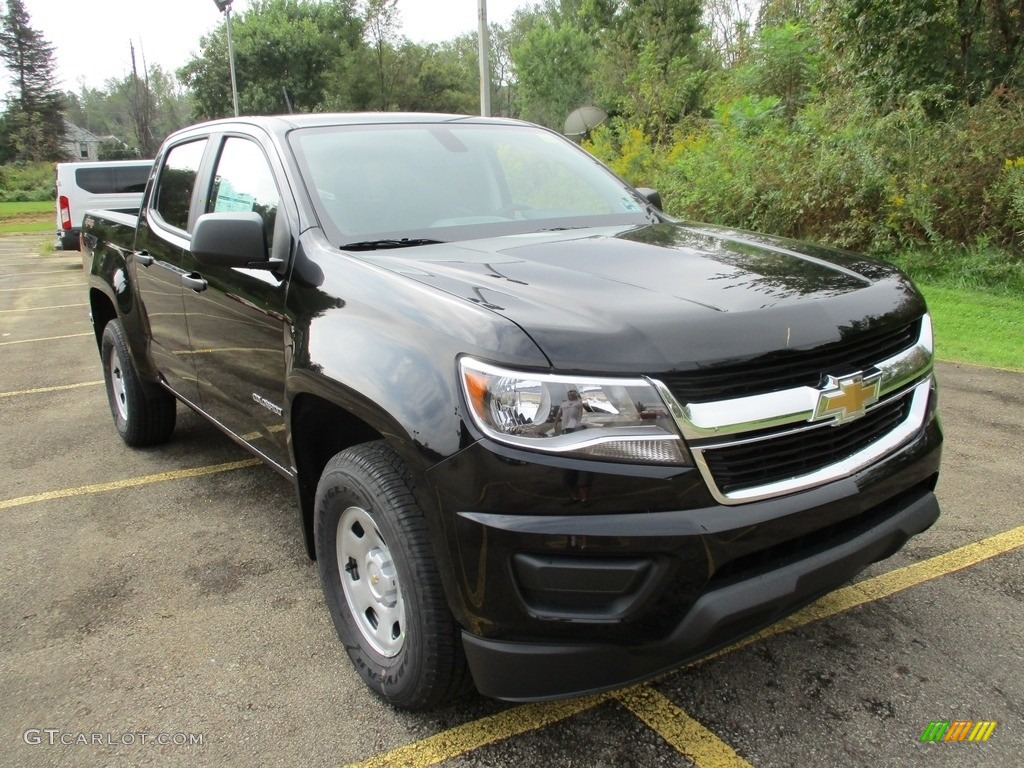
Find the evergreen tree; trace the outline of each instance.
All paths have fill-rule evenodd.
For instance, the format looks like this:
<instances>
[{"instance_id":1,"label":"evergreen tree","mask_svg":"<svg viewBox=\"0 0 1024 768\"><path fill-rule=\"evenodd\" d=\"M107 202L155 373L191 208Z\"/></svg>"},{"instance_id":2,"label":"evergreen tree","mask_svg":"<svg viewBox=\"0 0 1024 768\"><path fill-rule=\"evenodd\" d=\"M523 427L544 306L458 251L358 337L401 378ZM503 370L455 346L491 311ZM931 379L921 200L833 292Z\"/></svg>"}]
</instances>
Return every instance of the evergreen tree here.
<instances>
[{"instance_id":1,"label":"evergreen tree","mask_svg":"<svg viewBox=\"0 0 1024 768\"><path fill-rule=\"evenodd\" d=\"M0 57L11 74L11 81L15 89L3 119L4 132L0 139L6 146L6 153L17 159L29 161L62 159L62 139L65 131L63 113L63 98L56 85L54 50L41 33L30 26L30 19L22 0L7 0L7 10L0 28Z\"/></svg>"}]
</instances>

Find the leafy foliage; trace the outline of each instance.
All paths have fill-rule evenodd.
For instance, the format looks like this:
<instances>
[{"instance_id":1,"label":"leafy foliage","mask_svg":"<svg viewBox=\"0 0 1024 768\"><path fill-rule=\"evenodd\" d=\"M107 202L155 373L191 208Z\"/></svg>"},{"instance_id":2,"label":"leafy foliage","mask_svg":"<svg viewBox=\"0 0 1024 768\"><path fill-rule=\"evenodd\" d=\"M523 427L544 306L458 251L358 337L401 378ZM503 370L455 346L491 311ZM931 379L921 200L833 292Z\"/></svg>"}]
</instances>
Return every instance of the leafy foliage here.
<instances>
[{"instance_id":1,"label":"leafy foliage","mask_svg":"<svg viewBox=\"0 0 1024 768\"><path fill-rule=\"evenodd\" d=\"M520 111L523 118L554 128L561 128L566 116L575 108L591 102L594 96L588 80L596 62L596 54L591 36L571 21L558 21L542 17L534 21L511 49L511 56L515 63L519 86Z\"/></svg>"},{"instance_id":2,"label":"leafy foliage","mask_svg":"<svg viewBox=\"0 0 1024 768\"><path fill-rule=\"evenodd\" d=\"M659 187L668 210L681 216L890 255L914 253L913 268L975 285L1008 285L1019 279L1024 241L1024 104L1015 69L1004 68L998 84L993 74L1007 51L1017 50L1010 23L1005 37L961 27L960 45L971 45L978 67L966 69L954 45L929 58L926 52L954 8L963 10L962 4L934 2L932 10L896 35L876 18L864 17L872 1L823 3L819 13L803 0L775 0L763 6L757 31L731 61L722 58L702 96L708 107L671 121L659 131L651 129L649 114L622 109L614 121L594 132L586 147L634 183ZM926 8L923 0L878 10L892 24L908 22L908 7ZM846 24L858 24L854 51L833 49ZM989 22L998 17L998 2L972 3Z\"/></svg>"},{"instance_id":3,"label":"leafy foliage","mask_svg":"<svg viewBox=\"0 0 1024 768\"><path fill-rule=\"evenodd\" d=\"M53 201L55 193L53 163L45 161L19 162L0 166L0 203L10 202ZM52 208L47 208L48 211L52 214Z\"/></svg>"},{"instance_id":4,"label":"leafy foliage","mask_svg":"<svg viewBox=\"0 0 1024 768\"><path fill-rule=\"evenodd\" d=\"M248 114L287 113L289 101L294 111L315 111L323 108L330 95L336 103L348 101L336 86L345 83L352 51L363 50L361 38L363 27L350 0L336 0L326 3L303 0L256 0L245 14L232 18L232 32L241 112ZM201 54L187 62L177 73L192 93L195 117L206 119L229 116L232 108L227 39L226 23L201 39Z\"/></svg>"},{"instance_id":5,"label":"leafy foliage","mask_svg":"<svg viewBox=\"0 0 1024 768\"><path fill-rule=\"evenodd\" d=\"M124 159L130 157L152 157L162 140L170 133L189 124L191 117L191 106L188 94L184 92L173 75L165 71L157 64L140 74L134 72L119 78L111 78L100 88L92 88L82 85L79 91L64 93L68 121L102 137L115 137L100 144L100 159Z\"/></svg>"},{"instance_id":6,"label":"leafy foliage","mask_svg":"<svg viewBox=\"0 0 1024 768\"><path fill-rule=\"evenodd\" d=\"M1019 88L1022 83L1021 49L1024 44L1024 10L1018 0L837 0L824 4L823 23L831 47L848 72L857 74L877 104L885 108L900 107L911 94L918 94L932 116L944 113L952 104L976 103L998 88Z\"/></svg>"}]
</instances>

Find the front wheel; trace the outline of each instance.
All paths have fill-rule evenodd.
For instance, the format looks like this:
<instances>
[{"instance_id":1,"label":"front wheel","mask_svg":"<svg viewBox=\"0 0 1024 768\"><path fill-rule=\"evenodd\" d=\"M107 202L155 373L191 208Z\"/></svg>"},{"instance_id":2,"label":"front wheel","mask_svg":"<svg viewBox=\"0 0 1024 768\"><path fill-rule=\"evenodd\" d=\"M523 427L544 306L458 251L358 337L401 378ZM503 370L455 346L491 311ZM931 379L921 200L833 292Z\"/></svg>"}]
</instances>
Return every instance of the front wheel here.
<instances>
[{"instance_id":1,"label":"front wheel","mask_svg":"<svg viewBox=\"0 0 1024 768\"><path fill-rule=\"evenodd\" d=\"M101 344L101 356L108 399L116 429L126 444L139 447L165 442L173 432L176 418L176 401L173 396L153 385L148 385L140 379L131 360L120 320L112 320L104 328Z\"/></svg>"},{"instance_id":2,"label":"front wheel","mask_svg":"<svg viewBox=\"0 0 1024 768\"><path fill-rule=\"evenodd\" d=\"M413 710L437 706L463 692L469 680L457 625L449 611L428 539L424 517L414 497L410 473L396 453L382 441L352 447L334 456L323 472L317 489L315 515L315 545L321 581L335 627L357 671L371 689L397 707Z\"/></svg>"}]
</instances>

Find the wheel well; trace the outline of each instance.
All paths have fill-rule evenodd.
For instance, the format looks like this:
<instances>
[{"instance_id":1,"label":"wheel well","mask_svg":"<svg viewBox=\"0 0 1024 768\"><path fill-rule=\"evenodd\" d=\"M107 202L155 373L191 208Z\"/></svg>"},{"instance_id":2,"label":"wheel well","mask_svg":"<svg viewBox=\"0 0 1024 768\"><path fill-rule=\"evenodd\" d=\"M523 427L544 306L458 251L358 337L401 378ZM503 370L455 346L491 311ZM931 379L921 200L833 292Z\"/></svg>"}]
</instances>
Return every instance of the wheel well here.
<instances>
[{"instance_id":1,"label":"wheel well","mask_svg":"<svg viewBox=\"0 0 1024 768\"><path fill-rule=\"evenodd\" d=\"M103 331L107 323L117 318L116 310L113 304L107 296L97 289L94 288L90 290L90 308L94 332L98 346L101 344Z\"/></svg>"},{"instance_id":2,"label":"wheel well","mask_svg":"<svg viewBox=\"0 0 1024 768\"><path fill-rule=\"evenodd\" d=\"M298 479L298 486L302 526L307 553L311 559L315 559L313 528L314 509L317 484L327 462L337 453L351 446L379 439L384 436L369 424L338 405L312 394L299 394L291 404L291 432Z\"/></svg>"}]
</instances>

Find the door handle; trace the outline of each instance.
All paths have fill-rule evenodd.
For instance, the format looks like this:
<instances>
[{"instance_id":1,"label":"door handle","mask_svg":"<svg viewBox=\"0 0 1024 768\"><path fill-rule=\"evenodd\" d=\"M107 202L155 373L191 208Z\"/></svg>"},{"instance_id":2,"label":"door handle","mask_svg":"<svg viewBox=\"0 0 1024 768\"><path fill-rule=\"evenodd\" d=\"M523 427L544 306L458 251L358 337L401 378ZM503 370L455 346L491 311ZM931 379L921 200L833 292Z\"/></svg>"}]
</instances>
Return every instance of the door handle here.
<instances>
[{"instance_id":1,"label":"door handle","mask_svg":"<svg viewBox=\"0 0 1024 768\"><path fill-rule=\"evenodd\" d=\"M194 272L189 274L183 274L181 277L181 281L184 286L191 289L197 293L205 290L208 284L207 281Z\"/></svg>"},{"instance_id":2,"label":"door handle","mask_svg":"<svg viewBox=\"0 0 1024 768\"><path fill-rule=\"evenodd\" d=\"M156 260L149 253L143 250L144 251L137 251L133 253L135 259L137 263L145 267L149 266Z\"/></svg>"}]
</instances>

